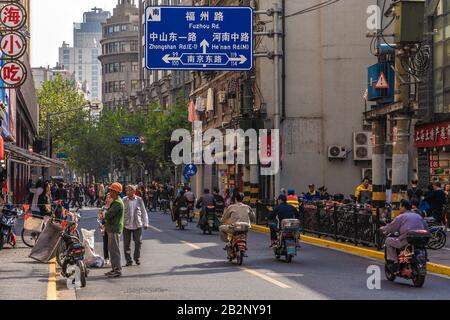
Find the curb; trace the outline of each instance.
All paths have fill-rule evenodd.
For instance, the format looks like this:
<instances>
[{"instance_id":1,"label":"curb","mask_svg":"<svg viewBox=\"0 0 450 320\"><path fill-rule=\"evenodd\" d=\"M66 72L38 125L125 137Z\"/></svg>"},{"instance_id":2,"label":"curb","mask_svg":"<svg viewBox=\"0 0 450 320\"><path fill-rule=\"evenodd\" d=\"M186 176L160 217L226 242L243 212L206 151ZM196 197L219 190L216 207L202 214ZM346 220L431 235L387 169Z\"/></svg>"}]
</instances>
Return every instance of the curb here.
<instances>
[{"instance_id":1,"label":"curb","mask_svg":"<svg viewBox=\"0 0 450 320\"><path fill-rule=\"evenodd\" d=\"M56 284L57 280L56 267L56 260L54 257L49 263L49 274L47 288L47 300L57 300L57 293Z\"/></svg>"},{"instance_id":2,"label":"curb","mask_svg":"<svg viewBox=\"0 0 450 320\"><path fill-rule=\"evenodd\" d=\"M384 253L382 252L341 243L338 243L333 241L321 239L314 237L301 235L301 241L310 244L351 253L366 257L373 258L380 260L384 260ZM427 264L427 270L430 272L447 276L450 276L450 266L433 263L432 262ZM270 233L270 228L254 225L252 225L252 230L257 231L264 233Z\"/></svg>"}]
</instances>

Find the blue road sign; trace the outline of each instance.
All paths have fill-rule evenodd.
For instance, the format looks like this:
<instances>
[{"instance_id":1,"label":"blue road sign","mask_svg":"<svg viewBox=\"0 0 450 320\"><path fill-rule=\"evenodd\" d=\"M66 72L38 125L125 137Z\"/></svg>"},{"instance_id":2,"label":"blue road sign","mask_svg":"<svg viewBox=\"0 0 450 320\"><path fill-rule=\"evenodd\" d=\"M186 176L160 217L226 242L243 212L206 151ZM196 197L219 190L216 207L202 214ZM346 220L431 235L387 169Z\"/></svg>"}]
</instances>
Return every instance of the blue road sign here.
<instances>
[{"instance_id":1,"label":"blue road sign","mask_svg":"<svg viewBox=\"0 0 450 320\"><path fill-rule=\"evenodd\" d=\"M187 176L192 177L196 175L198 171L198 169L196 165L192 164L188 165L186 165L184 169L184 175Z\"/></svg>"},{"instance_id":2,"label":"blue road sign","mask_svg":"<svg viewBox=\"0 0 450 320\"><path fill-rule=\"evenodd\" d=\"M126 136L121 138L121 144L124 145L140 145L141 143L141 139L140 137Z\"/></svg>"},{"instance_id":3,"label":"blue road sign","mask_svg":"<svg viewBox=\"0 0 450 320\"><path fill-rule=\"evenodd\" d=\"M249 7L217 7L147 6L145 13L146 20L145 31L145 59L147 68L155 70L222 70L243 71L253 69L253 10Z\"/></svg>"}]
</instances>

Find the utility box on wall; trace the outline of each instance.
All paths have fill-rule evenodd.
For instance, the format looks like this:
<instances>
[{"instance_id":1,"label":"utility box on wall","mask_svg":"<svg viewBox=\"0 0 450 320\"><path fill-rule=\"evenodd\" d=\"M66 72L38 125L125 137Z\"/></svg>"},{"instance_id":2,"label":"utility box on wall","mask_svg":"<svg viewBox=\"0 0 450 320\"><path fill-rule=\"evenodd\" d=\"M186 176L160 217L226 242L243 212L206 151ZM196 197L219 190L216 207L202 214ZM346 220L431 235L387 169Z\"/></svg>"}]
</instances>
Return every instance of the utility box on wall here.
<instances>
[{"instance_id":1,"label":"utility box on wall","mask_svg":"<svg viewBox=\"0 0 450 320\"><path fill-rule=\"evenodd\" d=\"M423 41L425 12L425 0L401 0L394 5L395 9L395 15L396 23L394 39L396 43L417 43Z\"/></svg>"}]
</instances>

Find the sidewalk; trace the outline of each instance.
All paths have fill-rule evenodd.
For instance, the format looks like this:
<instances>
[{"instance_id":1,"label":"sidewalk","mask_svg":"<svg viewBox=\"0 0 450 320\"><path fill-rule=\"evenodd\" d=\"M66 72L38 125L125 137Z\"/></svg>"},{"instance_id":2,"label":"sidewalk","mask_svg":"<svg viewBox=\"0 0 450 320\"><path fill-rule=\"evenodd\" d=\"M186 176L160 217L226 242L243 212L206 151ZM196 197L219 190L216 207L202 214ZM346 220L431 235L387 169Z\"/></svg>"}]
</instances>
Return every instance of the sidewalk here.
<instances>
[{"instance_id":1,"label":"sidewalk","mask_svg":"<svg viewBox=\"0 0 450 320\"><path fill-rule=\"evenodd\" d=\"M28 257L32 249L25 246L19 238L16 248L11 248L8 244L0 253L0 300L46 300L49 274L49 266L35 261Z\"/></svg>"}]
</instances>

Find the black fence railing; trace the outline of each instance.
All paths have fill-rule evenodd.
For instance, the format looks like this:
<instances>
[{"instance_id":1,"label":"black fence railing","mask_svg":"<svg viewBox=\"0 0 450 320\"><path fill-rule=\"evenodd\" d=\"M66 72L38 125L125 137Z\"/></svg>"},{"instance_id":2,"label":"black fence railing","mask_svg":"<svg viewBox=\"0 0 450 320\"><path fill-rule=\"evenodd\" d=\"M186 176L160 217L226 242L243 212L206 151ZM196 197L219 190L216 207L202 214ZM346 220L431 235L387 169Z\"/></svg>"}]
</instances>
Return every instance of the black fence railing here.
<instances>
[{"instance_id":1,"label":"black fence railing","mask_svg":"<svg viewBox=\"0 0 450 320\"><path fill-rule=\"evenodd\" d=\"M363 207L352 204L344 204L333 202L324 202L306 202L301 213L301 226L303 234L312 234L321 237L330 238L336 241L351 243L355 245L362 245L381 249L384 240L382 234L379 232L381 215L379 210L373 210L369 207ZM267 218L268 214L274 206L274 203L259 203L257 207L257 223L261 225L267 225L268 221Z\"/></svg>"}]
</instances>

